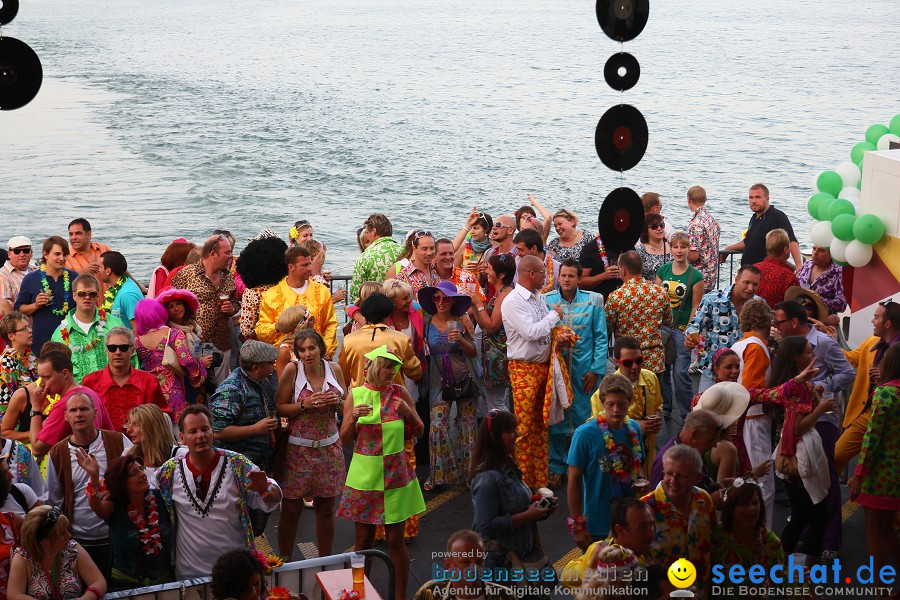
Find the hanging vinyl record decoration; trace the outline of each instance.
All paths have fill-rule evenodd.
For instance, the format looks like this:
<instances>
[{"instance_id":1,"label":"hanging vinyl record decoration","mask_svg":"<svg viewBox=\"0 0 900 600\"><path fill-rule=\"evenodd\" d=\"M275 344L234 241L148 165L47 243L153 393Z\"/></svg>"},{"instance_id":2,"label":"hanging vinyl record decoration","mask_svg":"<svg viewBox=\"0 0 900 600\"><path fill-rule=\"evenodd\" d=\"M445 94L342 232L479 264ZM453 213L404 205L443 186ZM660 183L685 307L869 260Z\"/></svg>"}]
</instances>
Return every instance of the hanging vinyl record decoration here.
<instances>
[{"instance_id":1,"label":"hanging vinyl record decoration","mask_svg":"<svg viewBox=\"0 0 900 600\"><path fill-rule=\"evenodd\" d=\"M644 216L643 205L639 196L633 189L622 187L616 189L609 193L601 206L598 216L598 233L606 249L614 253L622 253L633 249L640 237L644 222Z\"/></svg>"},{"instance_id":2,"label":"hanging vinyl record decoration","mask_svg":"<svg viewBox=\"0 0 900 600\"><path fill-rule=\"evenodd\" d=\"M596 14L599 25L605 34L613 40L621 42L629 41L637 37L645 27L649 16L649 0L596 0Z\"/></svg>"},{"instance_id":3,"label":"hanging vinyl record decoration","mask_svg":"<svg viewBox=\"0 0 900 600\"><path fill-rule=\"evenodd\" d=\"M595 130L595 147L600 160L609 168L615 171L624 171L633 168L641 159L646 151L648 140L648 129L645 119L638 109L630 105L622 105L611 107L601 118Z\"/></svg>"},{"instance_id":4,"label":"hanging vinyl record decoration","mask_svg":"<svg viewBox=\"0 0 900 600\"><path fill-rule=\"evenodd\" d=\"M19 8L19 0L2 0L0 3L0 25L5 25L11 22L15 17Z\"/></svg>"},{"instance_id":5,"label":"hanging vinyl record decoration","mask_svg":"<svg viewBox=\"0 0 900 600\"><path fill-rule=\"evenodd\" d=\"M606 62L604 68L604 77L609 86L614 90L623 91L630 89L636 85L640 76L640 67L638 61L632 54L625 52L619 52L611 56Z\"/></svg>"},{"instance_id":6,"label":"hanging vinyl record decoration","mask_svg":"<svg viewBox=\"0 0 900 600\"><path fill-rule=\"evenodd\" d=\"M42 79L42 65L36 53L25 43L14 38L2 37L0 41L0 110L13 110L28 104L36 95L41 87Z\"/></svg>"}]
</instances>

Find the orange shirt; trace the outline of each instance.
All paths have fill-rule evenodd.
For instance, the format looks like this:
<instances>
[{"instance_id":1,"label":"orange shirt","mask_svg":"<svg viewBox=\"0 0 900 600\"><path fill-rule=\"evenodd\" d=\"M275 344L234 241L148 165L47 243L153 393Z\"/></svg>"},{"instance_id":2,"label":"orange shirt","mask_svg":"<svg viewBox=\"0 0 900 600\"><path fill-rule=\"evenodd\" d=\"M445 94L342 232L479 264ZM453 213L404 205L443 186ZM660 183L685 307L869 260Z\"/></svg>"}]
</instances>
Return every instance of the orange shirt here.
<instances>
[{"instance_id":1,"label":"orange shirt","mask_svg":"<svg viewBox=\"0 0 900 600\"><path fill-rule=\"evenodd\" d=\"M91 242L89 250L87 253L73 250L66 260L66 267L80 274L86 271L89 264L94 263L101 263L100 256L111 249L105 244L97 242ZM108 287L102 280L101 276L97 275L101 285L99 302L102 303L104 295Z\"/></svg>"},{"instance_id":2,"label":"orange shirt","mask_svg":"<svg viewBox=\"0 0 900 600\"><path fill-rule=\"evenodd\" d=\"M756 344L749 344L745 349L743 353L743 368L741 377L742 385L748 389L762 389L768 387L766 381L766 373L770 363L770 359L763 348ZM744 334L743 339L750 337L757 337L752 331ZM765 339L761 342L765 345Z\"/></svg>"}]
</instances>

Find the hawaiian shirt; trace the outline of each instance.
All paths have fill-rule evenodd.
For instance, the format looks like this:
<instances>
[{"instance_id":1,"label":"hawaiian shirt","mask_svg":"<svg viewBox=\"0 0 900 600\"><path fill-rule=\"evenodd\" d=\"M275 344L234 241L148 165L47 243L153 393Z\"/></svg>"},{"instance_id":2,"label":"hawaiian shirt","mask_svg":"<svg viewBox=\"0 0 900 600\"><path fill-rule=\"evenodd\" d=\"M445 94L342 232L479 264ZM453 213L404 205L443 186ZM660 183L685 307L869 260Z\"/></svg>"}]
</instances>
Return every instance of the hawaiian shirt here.
<instances>
[{"instance_id":1,"label":"hawaiian shirt","mask_svg":"<svg viewBox=\"0 0 900 600\"><path fill-rule=\"evenodd\" d=\"M19 388L37 379L37 360L29 348L25 354L21 354L11 347L7 347L0 355L0 415L4 414L13 395Z\"/></svg>"},{"instance_id":2,"label":"hawaiian shirt","mask_svg":"<svg viewBox=\"0 0 900 600\"><path fill-rule=\"evenodd\" d=\"M23 271L14 268L11 262L8 262L0 268L0 299L7 300L10 304L14 304L18 295L22 281L27 274L36 270L36 267L30 265Z\"/></svg>"},{"instance_id":3,"label":"hawaiian shirt","mask_svg":"<svg viewBox=\"0 0 900 600\"><path fill-rule=\"evenodd\" d=\"M796 274L800 285L805 289L811 289L820 295L830 313L835 314L842 312L847 308L847 301L844 293L842 279L842 266L833 261L827 270L812 282L810 281L813 264L811 260L807 260Z\"/></svg>"},{"instance_id":4,"label":"hawaiian shirt","mask_svg":"<svg viewBox=\"0 0 900 600\"><path fill-rule=\"evenodd\" d=\"M194 293L199 301L199 308L196 318L197 324L201 327L203 341L212 343L216 348L223 352L228 352L232 347L232 337L231 318L221 312L221 305L220 294L227 295L233 304L239 304L234 277L229 271L223 271L220 285L217 289L206 275L202 261L192 265L188 265L179 272L171 282L174 287L180 289L186 289Z\"/></svg>"},{"instance_id":5,"label":"hawaiian shirt","mask_svg":"<svg viewBox=\"0 0 900 600\"><path fill-rule=\"evenodd\" d=\"M631 278L623 286L612 292L606 300L605 309L610 332L616 337L629 336L636 338L640 343L644 358L644 368L656 373L665 372L665 362L664 349L661 336L662 325L671 325L673 317L668 296L662 288L639 278Z\"/></svg>"},{"instance_id":6,"label":"hawaiian shirt","mask_svg":"<svg viewBox=\"0 0 900 600\"><path fill-rule=\"evenodd\" d=\"M57 328L51 337L51 341L65 343L72 351L73 375L77 383L81 384L83 378L90 373L105 368L108 363L108 359L105 343L105 337L109 330L115 327L124 327L122 321L110 313L101 315L99 309L95 311L94 320L87 334L75 321L75 310L70 311ZM131 358L131 364L135 367L139 366L136 352Z\"/></svg>"},{"instance_id":7,"label":"hawaiian shirt","mask_svg":"<svg viewBox=\"0 0 900 600\"><path fill-rule=\"evenodd\" d=\"M274 377L257 381L250 377L241 367L231 373L218 387L208 403L213 414L212 427L217 433L229 426L245 426L254 425L261 420L275 416L275 390ZM266 433L232 441L216 440L216 446L243 454L263 469L268 469L273 448L271 434Z\"/></svg>"},{"instance_id":8,"label":"hawaiian shirt","mask_svg":"<svg viewBox=\"0 0 900 600\"><path fill-rule=\"evenodd\" d=\"M680 512L670 501L661 483L655 490L642 498L651 508L655 516L656 534L652 544L651 553L655 563L667 568L679 558L687 558L694 566L697 572L696 585L698 589L698 597L704 598L704 587L710 578L711 570L710 554L712 549L712 539L716 523L716 512L711 498L707 492L697 487L692 488L690 508L687 515Z\"/></svg>"},{"instance_id":9,"label":"hawaiian shirt","mask_svg":"<svg viewBox=\"0 0 900 600\"><path fill-rule=\"evenodd\" d=\"M396 261L403 249L399 244L389 237L384 237L376 240L367 248L357 260L354 269L347 301L355 302L358 298L359 286L366 281L383 282L387 272Z\"/></svg>"},{"instance_id":10,"label":"hawaiian shirt","mask_svg":"<svg viewBox=\"0 0 900 600\"><path fill-rule=\"evenodd\" d=\"M430 273L426 273L422 270L415 266L414 262L411 262L398 272L396 278L401 281L407 283L413 289L413 299L417 300L419 291L425 287L429 286L435 286L442 280L434 266L429 267Z\"/></svg>"},{"instance_id":11,"label":"hawaiian shirt","mask_svg":"<svg viewBox=\"0 0 900 600\"><path fill-rule=\"evenodd\" d=\"M687 232L690 240L690 250L698 252L699 256L694 265L703 273L706 282L705 291L709 292L715 289L718 272L718 259L720 228L719 224L708 211L704 204L695 211L688 226Z\"/></svg>"},{"instance_id":12,"label":"hawaiian shirt","mask_svg":"<svg viewBox=\"0 0 900 600\"><path fill-rule=\"evenodd\" d=\"M800 285L794 270L786 261L767 256L763 261L754 264L761 272L760 283L757 291L759 296L765 300L773 310L776 304L784 301L785 293L789 287Z\"/></svg>"},{"instance_id":13,"label":"hawaiian shirt","mask_svg":"<svg viewBox=\"0 0 900 600\"><path fill-rule=\"evenodd\" d=\"M699 363L705 375L712 377L711 360L715 352L721 348L729 348L743 336L743 332L740 327L739 313L731 300L733 285L726 288L707 293L703 296L692 321L685 330L686 335L699 332L702 336L699 355ZM754 295L753 299L762 299L758 296Z\"/></svg>"}]
</instances>

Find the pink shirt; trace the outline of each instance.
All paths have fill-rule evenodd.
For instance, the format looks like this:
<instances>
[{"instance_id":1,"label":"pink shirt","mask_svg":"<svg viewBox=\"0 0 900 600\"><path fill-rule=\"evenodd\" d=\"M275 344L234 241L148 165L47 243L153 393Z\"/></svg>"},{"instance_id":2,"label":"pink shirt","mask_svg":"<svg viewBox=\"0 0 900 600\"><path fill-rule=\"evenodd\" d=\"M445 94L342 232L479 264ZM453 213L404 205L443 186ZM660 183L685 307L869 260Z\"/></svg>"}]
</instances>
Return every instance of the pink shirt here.
<instances>
[{"instance_id":1,"label":"pink shirt","mask_svg":"<svg viewBox=\"0 0 900 600\"><path fill-rule=\"evenodd\" d=\"M95 425L97 429L116 430L100 397L90 388L78 386L63 395L53 407L44 421L37 439L52 446L72 434L71 428L65 419L66 400L73 394L79 392L85 393L92 398L96 410Z\"/></svg>"}]
</instances>

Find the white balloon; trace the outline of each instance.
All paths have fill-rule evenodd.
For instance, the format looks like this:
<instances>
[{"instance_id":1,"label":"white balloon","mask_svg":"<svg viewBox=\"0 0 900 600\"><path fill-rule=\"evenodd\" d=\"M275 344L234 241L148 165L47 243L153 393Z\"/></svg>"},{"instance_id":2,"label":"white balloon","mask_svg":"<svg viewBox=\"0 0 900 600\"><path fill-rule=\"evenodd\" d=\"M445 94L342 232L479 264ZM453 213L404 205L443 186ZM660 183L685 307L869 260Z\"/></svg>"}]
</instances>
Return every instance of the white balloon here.
<instances>
[{"instance_id":1,"label":"white balloon","mask_svg":"<svg viewBox=\"0 0 900 600\"><path fill-rule=\"evenodd\" d=\"M849 186L842 189L837 198L847 199L852 201L854 199L859 199L860 195L860 190L854 186L855 187L849 187Z\"/></svg>"},{"instance_id":2,"label":"white balloon","mask_svg":"<svg viewBox=\"0 0 900 600\"><path fill-rule=\"evenodd\" d=\"M869 263L872 257L873 251L871 245L863 243L857 240L852 240L847 246L845 254L846 254L846 262L855 267L861 267Z\"/></svg>"},{"instance_id":3,"label":"white balloon","mask_svg":"<svg viewBox=\"0 0 900 600\"><path fill-rule=\"evenodd\" d=\"M843 183L843 187L855 187L858 183L861 177L860 168L851 162L846 161L839 164L835 171L841 176Z\"/></svg>"},{"instance_id":4,"label":"white balloon","mask_svg":"<svg viewBox=\"0 0 900 600\"><path fill-rule=\"evenodd\" d=\"M830 253L833 259L842 262L847 262L846 255L846 249L849 243L836 238L835 238L829 247Z\"/></svg>"},{"instance_id":5,"label":"white balloon","mask_svg":"<svg viewBox=\"0 0 900 600\"><path fill-rule=\"evenodd\" d=\"M811 230L811 237L812 241L816 246L823 247L829 247L834 238L831 228L831 223L827 221L822 221L815 224Z\"/></svg>"},{"instance_id":6,"label":"white balloon","mask_svg":"<svg viewBox=\"0 0 900 600\"><path fill-rule=\"evenodd\" d=\"M896 142L900 141L900 136L892 133L888 133L883 135L877 142L876 146L878 151L888 150L891 142Z\"/></svg>"}]
</instances>

